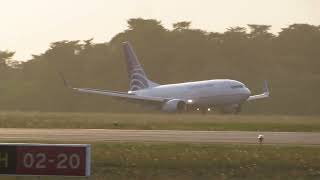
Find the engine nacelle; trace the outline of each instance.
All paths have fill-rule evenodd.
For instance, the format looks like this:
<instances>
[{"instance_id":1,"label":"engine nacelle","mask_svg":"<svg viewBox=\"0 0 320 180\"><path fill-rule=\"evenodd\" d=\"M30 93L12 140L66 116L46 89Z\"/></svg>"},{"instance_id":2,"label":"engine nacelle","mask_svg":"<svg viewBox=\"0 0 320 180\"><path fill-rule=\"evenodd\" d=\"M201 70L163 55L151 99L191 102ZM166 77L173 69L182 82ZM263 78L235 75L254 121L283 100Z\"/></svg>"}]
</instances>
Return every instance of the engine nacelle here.
<instances>
[{"instance_id":1,"label":"engine nacelle","mask_svg":"<svg viewBox=\"0 0 320 180\"><path fill-rule=\"evenodd\" d=\"M182 100L176 99L175 99L167 101L164 105L163 103L162 109L163 111L168 112L181 112L186 111L186 103Z\"/></svg>"}]
</instances>

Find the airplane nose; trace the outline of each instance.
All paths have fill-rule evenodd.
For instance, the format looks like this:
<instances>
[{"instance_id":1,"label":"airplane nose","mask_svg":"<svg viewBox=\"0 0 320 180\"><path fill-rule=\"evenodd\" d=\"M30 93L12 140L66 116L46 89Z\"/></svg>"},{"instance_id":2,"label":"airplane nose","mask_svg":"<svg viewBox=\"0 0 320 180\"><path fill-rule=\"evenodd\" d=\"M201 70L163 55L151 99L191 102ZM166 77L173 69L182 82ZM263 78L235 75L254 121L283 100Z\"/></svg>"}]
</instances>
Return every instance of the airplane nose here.
<instances>
[{"instance_id":1,"label":"airplane nose","mask_svg":"<svg viewBox=\"0 0 320 180\"><path fill-rule=\"evenodd\" d=\"M245 92L249 97L251 95L251 91L247 88L246 88Z\"/></svg>"}]
</instances>

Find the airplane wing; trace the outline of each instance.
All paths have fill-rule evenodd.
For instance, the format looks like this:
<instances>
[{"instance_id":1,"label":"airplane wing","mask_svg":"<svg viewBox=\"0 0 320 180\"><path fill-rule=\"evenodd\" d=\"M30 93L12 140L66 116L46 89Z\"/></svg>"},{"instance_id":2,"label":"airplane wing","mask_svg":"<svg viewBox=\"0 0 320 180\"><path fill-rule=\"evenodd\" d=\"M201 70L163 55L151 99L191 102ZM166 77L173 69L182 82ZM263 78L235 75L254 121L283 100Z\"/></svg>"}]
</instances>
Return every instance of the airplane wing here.
<instances>
[{"instance_id":1,"label":"airplane wing","mask_svg":"<svg viewBox=\"0 0 320 180\"><path fill-rule=\"evenodd\" d=\"M169 99L159 97L141 96L136 95L132 93L121 92L117 91L101 90L97 89L83 88L70 88L73 90L83 93L99 94L102 95L114 97L121 98L136 100L150 101L159 102L164 102L168 100Z\"/></svg>"},{"instance_id":2,"label":"airplane wing","mask_svg":"<svg viewBox=\"0 0 320 180\"><path fill-rule=\"evenodd\" d=\"M255 100L259 99L268 98L270 95L267 82L266 80L264 83L264 93L256 95L251 96L246 100L249 101Z\"/></svg>"},{"instance_id":3,"label":"airplane wing","mask_svg":"<svg viewBox=\"0 0 320 180\"><path fill-rule=\"evenodd\" d=\"M63 80L65 86L68 88L78 92L85 93L96 94L114 97L119 98L127 99L132 100L150 101L155 102L165 102L169 100L170 99L158 97L143 96L139 96L133 93L131 93L116 91L105 90L86 88L75 88L70 85L65 79L63 75L63 74L60 73L61 76Z\"/></svg>"}]
</instances>

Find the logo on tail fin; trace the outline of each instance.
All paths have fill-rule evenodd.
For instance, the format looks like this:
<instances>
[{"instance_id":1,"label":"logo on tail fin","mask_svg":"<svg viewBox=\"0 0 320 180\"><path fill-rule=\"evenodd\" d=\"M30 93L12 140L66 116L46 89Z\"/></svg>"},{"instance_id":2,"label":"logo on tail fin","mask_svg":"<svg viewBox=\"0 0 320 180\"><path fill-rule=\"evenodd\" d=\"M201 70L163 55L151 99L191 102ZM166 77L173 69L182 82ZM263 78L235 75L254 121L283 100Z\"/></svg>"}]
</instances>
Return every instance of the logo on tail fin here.
<instances>
[{"instance_id":1,"label":"logo on tail fin","mask_svg":"<svg viewBox=\"0 0 320 180\"><path fill-rule=\"evenodd\" d=\"M130 87L129 91L134 91L144 89L151 87L153 87L158 84L156 84L152 82L147 78L145 73L132 47L129 42L124 42L123 45L123 47L126 59L127 67L128 74L130 83Z\"/></svg>"}]
</instances>

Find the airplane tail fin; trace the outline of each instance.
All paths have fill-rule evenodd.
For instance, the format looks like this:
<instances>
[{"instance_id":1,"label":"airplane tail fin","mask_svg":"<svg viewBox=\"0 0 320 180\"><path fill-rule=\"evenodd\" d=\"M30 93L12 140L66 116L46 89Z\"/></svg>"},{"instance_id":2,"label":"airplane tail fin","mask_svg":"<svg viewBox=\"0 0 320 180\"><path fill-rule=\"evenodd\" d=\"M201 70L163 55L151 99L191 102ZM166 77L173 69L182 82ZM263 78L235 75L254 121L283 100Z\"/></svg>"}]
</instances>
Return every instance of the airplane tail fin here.
<instances>
[{"instance_id":1,"label":"airplane tail fin","mask_svg":"<svg viewBox=\"0 0 320 180\"><path fill-rule=\"evenodd\" d=\"M123 48L126 60L127 68L129 78L130 88L129 86L129 91L133 91L150 88L153 87L160 85L158 84L153 82L148 79L131 45L129 42L124 42L123 44Z\"/></svg>"}]
</instances>

